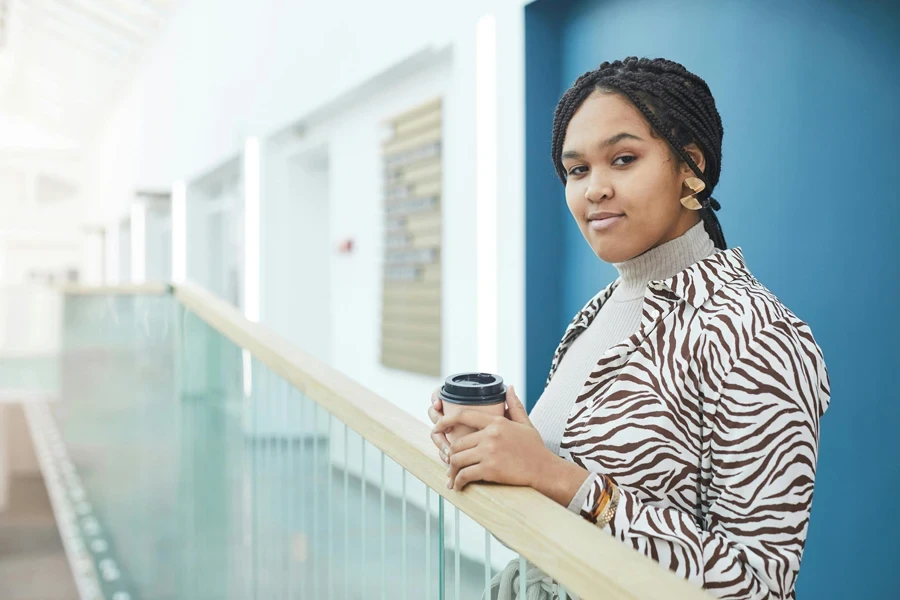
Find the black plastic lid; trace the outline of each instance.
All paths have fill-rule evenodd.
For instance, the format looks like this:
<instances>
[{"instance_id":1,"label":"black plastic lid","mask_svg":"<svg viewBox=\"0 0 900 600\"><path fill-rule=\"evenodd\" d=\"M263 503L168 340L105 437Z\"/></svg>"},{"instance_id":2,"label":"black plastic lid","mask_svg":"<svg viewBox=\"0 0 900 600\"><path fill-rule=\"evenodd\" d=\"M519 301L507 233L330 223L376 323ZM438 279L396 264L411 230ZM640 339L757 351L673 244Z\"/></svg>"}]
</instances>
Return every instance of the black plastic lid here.
<instances>
[{"instance_id":1,"label":"black plastic lid","mask_svg":"<svg viewBox=\"0 0 900 600\"><path fill-rule=\"evenodd\" d=\"M502 377L493 374L473 372L475 373L461 373L448 376L440 392L440 397L445 401L456 404L479 405L497 404L505 400L506 389Z\"/></svg>"}]
</instances>

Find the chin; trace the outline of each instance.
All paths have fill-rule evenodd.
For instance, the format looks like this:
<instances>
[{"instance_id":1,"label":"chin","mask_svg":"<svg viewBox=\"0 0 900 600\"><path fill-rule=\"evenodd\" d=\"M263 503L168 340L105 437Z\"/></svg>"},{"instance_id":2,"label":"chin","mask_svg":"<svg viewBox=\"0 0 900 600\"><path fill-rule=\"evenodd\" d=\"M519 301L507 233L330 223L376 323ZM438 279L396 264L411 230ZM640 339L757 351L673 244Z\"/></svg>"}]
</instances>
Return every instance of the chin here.
<instances>
[{"instance_id":1,"label":"chin","mask_svg":"<svg viewBox=\"0 0 900 600\"><path fill-rule=\"evenodd\" d=\"M608 239L600 240L594 239L590 245L595 254L603 261L607 263L622 263L643 253L640 249L637 249L630 245L618 243L614 240Z\"/></svg>"}]
</instances>

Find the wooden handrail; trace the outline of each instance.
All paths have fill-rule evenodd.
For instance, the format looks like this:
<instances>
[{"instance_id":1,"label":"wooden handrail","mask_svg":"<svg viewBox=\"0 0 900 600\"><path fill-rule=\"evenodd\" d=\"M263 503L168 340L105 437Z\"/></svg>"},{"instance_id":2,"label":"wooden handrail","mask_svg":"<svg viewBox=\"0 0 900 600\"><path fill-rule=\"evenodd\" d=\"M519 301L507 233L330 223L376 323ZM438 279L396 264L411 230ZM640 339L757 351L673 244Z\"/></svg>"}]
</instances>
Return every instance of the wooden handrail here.
<instances>
[{"instance_id":1,"label":"wooden handrail","mask_svg":"<svg viewBox=\"0 0 900 600\"><path fill-rule=\"evenodd\" d=\"M511 549L519 553L583 600L702 600L711 598L704 591L648 558L634 551L543 495L529 488L488 484L471 484L461 492L446 489L446 467L439 459L430 438L430 428L398 407L315 358L262 325L248 321L231 305L196 285L180 282L172 286L173 295L184 306L335 416L490 532Z\"/></svg>"},{"instance_id":2,"label":"wooden handrail","mask_svg":"<svg viewBox=\"0 0 900 600\"><path fill-rule=\"evenodd\" d=\"M171 287L167 283L159 282L146 282L148 283L134 284L112 285L95 286L79 284L66 284L60 287L61 292L68 295L164 295L170 293Z\"/></svg>"}]
</instances>

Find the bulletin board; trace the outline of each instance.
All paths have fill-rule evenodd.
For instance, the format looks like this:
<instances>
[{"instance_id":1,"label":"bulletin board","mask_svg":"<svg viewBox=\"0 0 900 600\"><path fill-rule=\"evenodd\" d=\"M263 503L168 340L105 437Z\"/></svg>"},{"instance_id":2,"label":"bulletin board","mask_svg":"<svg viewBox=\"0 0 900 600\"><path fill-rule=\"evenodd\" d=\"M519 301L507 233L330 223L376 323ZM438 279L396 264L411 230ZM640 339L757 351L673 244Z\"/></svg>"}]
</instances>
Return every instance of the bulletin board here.
<instances>
[{"instance_id":1,"label":"bulletin board","mask_svg":"<svg viewBox=\"0 0 900 600\"><path fill-rule=\"evenodd\" d=\"M442 100L438 98L411 109L386 121L387 133L382 149L384 177L384 244L381 353L382 363L388 367L434 376L441 375L441 292L442 112Z\"/></svg>"}]
</instances>

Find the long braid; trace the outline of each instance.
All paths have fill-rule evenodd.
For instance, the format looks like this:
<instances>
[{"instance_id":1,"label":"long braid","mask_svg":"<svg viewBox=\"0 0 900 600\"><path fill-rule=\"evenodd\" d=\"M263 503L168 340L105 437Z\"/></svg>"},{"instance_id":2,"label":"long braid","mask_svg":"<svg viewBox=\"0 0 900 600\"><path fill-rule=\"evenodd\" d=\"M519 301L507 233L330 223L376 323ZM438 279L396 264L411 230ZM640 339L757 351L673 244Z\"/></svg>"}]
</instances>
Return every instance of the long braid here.
<instances>
[{"instance_id":1,"label":"long braid","mask_svg":"<svg viewBox=\"0 0 900 600\"><path fill-rule=\"evenodd\" d=\"M551 148L553 163L560 180L565 184L567 175L562 165L561 154L566 131L571 118L586 98L597 89L621 93L640 111L656 133L666 140L671 148L707 186L697 197L702 207L699 212L707 231L717 248L726 250L727 246L716 212L722 207L711 195L719 180L721 169L723 126L711 92L705 81L676 62L660 58L654 59L630 57L623 60L602 63L596 70L585 73L564 93L555 110ZM706 169L702 172L684 148L692 142L699 146L706 160Z\"/></svg>"}]
</instances>

